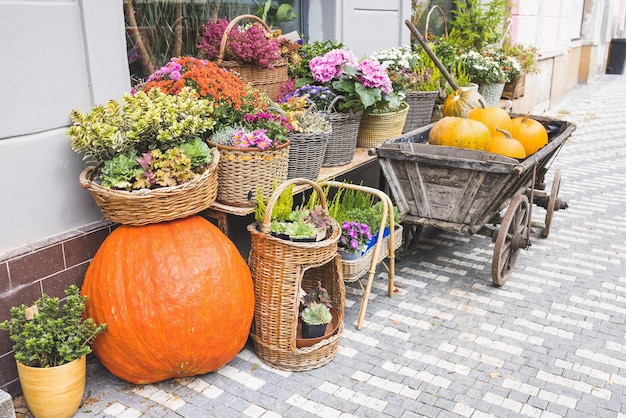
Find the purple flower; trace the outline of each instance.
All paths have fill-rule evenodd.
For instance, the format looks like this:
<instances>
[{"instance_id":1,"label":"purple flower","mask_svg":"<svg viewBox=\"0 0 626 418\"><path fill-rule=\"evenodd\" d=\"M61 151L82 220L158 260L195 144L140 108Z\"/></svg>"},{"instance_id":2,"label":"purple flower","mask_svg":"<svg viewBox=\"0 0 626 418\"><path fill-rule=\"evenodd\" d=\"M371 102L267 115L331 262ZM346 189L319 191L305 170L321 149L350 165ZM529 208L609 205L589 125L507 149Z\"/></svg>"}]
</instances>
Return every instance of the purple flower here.
<instances>
[{"instance_id":1,"label":"purple flower","mask_svg":"<svg viewBox=\"0 0 626 418\"><path fill-rule=\"evenodd\" d=\"M377 61L367 60L367 59L358 64L357 69L360 73L357 78L365 87L376 88L380 88L383 93L387 94L392 92L392 84L386 71Z\"/></svg>"}]
</instances>

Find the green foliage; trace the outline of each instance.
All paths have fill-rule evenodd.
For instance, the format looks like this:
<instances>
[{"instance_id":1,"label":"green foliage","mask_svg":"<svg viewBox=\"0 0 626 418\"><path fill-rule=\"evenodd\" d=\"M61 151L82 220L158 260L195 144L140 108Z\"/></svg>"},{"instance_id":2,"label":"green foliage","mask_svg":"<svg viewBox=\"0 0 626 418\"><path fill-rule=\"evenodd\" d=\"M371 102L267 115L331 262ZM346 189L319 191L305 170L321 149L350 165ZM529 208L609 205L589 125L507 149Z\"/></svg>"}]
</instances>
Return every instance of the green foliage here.
<instances>
[{"instance_id":1,"label":"green foliage","mask_svg":"<svg viewBox=\"0 0 626 418\"><path fill-rule=\"evenodd\" d=\"M345 212L346 220L367 224L370 228L370 230L373 235L379 232L382 216L383 206L381 202L379 202L369 207L363 207L350 209ZM398 225L401 219L401 215L397 209L394 209L394 224ZM385 226L389 228L389 219L387 216Z\"/></svg>"},{"instance_id":2,"label":"green foliage","mask_svg":"<svg viewBox=\"0 0 626 418\"><path fill-rule=\"evenodd\" d=\"M303 321L310 325L318 325L330 323L332 319L332 315L328 307L321 303L313 302L301 312L301 317Z\"/></svg>"},{"instance_id":3,"label":"green foliage","mask_svg":"<svg viewBox=\"0 0 626 418\"><path fill-rule=\"evenodd\" d=\"M280 24L280 23L297 19L297 15L292 5L293 0L289 1L267 0L261 5L254 14L263 20L271 27Z\"/></svg>"},{"instance_id":4,"label":"green foliage","mask_svg":"<svg viewBox=\"0 0 626 418\"><path fill-rule=\"evenodd\" d=\"M212 160L211 150L207 143L198 138L192 140L192 141L180 144L180 148L185 155L190 158L192 168L203 166L210 164Z\"/></svg>"},{"instance_id":5,"label":"green foliage","mask_svg":"<svg viewBox=\"0 0 626 418\"><path fill-rule=\"evenodd\" d=\"M136 160L136 155L134 151L127 152L129 153L119 155L110 160L106 161L100 172L100 178L102 186L111 188L131 190L137 178L144 174L144 171Z\"/></svg>"},{"instance_id":6,"label":"green foliage","mask_svg":"<svg viewBox=\"0 0 626 418\"><path fill-rule=\"evenodd\" d=\"M72 285L65 292L67 297L65 303L61 306L59 299L50 297L45 293L35 303L34 307L28 308L24 305L11 308L11 319L0 323L0 329L9 332L10 338L14 343L15 359L22 364L34 367L53 367L65 364L92 352L89 344L97 335L105 330L107 325L103 323L97 325L92 318L83 319L83 315L85 308L86 296L80 296L78 286Z\"/></svg>"},{"instance_id":7,"label":"green foliage","mask_svg":"<svg viewBox=\"0 0 626 418\"><path fill-rule=\"evenodd\" d=\"M308 292L303 296L301 298L301 305L305 308L309 306L313 303L317 303L322 304L329 308L332 308L332 302L329 293L326 289L322 287L321 281L317 281L316 285Z\"/></svg>"},{"instance_id":8,"label":"green foliage","mask_svg":"<svg viewBox=\"0 0 626 418\"><path fill-rule=\"evenodd\" d=\"M177 143L190 141L213 128L215 122L212 117L214 109L211 101L198 98L193 89L186 87L177 95L167 95L159 89L152 89L147 93L140 91L132 95L126 92L119 101L111 100L104 105L96 107L86 114L78 110L72 111L70 116L72 124L66 131L71 140L71 148L78 153L84 153L84 158L93 160L97 163L102 163L118 155L134 150L140 153L159 148L164 149Z\"/></svg>"},{"instance_id":9,"label":"green foliage","mask_svg":"<svg viewBox=\"0 0 626 418\"><path fill-rule=\"evenodd\" d=\"M498 44L504 36L505 30L505 22L510 16L510 0L491 0L486 2L479 0L453 0L456 7L452 12L454 17L451 23L450 40L459 46L464 47L469 47L479 50L484 47Z\"/></svg>"},{"instance_id":10,"label":"green foliage","mask_svg":"<svg viewBox=\"0 0 626 418\"><path fill-rule=\"evenodd\" d=\"M282 222L288 220L293 210L293 191L294 185L292 184L282 191L273 208L271 220ZM259 222L263 222L267 205L267 201L263 198L260 187L257 188L257 206L255 210L255 220ZM274 190L276 190L276 182L274 182Z\"/></svg>"}]
</instances>

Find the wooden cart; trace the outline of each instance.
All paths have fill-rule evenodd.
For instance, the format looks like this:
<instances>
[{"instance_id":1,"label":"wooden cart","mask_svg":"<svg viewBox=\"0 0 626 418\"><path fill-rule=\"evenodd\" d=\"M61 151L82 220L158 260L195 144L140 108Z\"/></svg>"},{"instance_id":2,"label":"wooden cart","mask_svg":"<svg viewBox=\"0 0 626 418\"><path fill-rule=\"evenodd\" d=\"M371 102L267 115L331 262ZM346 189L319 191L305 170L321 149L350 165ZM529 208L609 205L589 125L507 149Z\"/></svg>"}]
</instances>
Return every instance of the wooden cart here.
<instances>
[{"instance_id":1,"label":"wooden cart","mask_svg":"<svg viewBox=\"0 0 626 418\"><path fill-rule=\"evenodd\" d=\"M487 152L426 144L432 124L407 133L400 137L386 142L375 148L383 174L398 208L404 214L405 246L415 241L424 225L469 235L478 233L492 237L495 243L492 265L492 280L495 285L500 286L506 282L516 261L519 249L530 247L531 215L532 203L545 208L546 214L542 235L548 237L553 211L567 208L567 203L558 197L560 182L560 172L556 170L549 195L545 191L544 178L549 168L549 164L575 129L572 123L545 117L530 116L542 123L548 129L549 143L534 154L523 160L518 160Z\"/></svg>"}]
</instances>

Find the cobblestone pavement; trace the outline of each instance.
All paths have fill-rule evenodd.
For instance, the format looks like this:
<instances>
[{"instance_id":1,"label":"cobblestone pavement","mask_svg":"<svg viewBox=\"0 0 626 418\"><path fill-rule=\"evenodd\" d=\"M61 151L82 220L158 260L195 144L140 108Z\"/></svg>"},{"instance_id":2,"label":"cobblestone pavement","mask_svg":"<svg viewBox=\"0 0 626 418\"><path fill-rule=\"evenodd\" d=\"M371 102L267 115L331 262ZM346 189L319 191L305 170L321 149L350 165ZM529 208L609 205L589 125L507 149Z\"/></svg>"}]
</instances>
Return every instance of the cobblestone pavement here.
<instances>
[{"instance_id":1,"label":"cobblestone pavement","mask_svg":"<svg viewBox=\"0 0 626 418\"><path fill-rule=\"evenodd\" d=\"M397 291L392 299L386 296L386 274L383 268L376 279L362 330L355 330L361 291L358 284L347 284L346 327L337 356L326 366L308 372L284 372L265 366L256 356L250 343L238 356L221 369L205 375L142 386L131 385L110 375L96 360L90 360L85 404L79 409L78 417L297 417L308 416L331 417L488 417L528 416L535 417L626 417L626 212L626 119L623 106L626 95L626 76L603 76L594 85L580 87L550 115L575 122L578 128L554 160L546 179L549 187L556 169L562 169L560 196L568 201L570 208L554 214L549 238L533 237L533 246L521 252L510 280L500 289L491 284L492 239L482 236L467 236L436 230L428 232L411 255L396 265ZM533 218L542 222L545 211L533 205Z\"/></svg>"}]
</instances>

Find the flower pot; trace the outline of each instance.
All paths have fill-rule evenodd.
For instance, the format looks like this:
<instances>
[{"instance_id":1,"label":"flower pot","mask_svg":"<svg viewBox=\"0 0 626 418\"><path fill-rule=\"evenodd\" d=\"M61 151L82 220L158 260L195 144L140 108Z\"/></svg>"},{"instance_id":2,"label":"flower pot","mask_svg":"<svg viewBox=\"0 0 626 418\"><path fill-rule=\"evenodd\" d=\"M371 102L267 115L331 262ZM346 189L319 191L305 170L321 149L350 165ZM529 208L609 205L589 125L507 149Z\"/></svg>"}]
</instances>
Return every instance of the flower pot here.
<instances>
[{"instance_id":1,"label":"flower pot","mask_svg":"<svg viewBox=\"0 0 626 418\"><path fill-rule=\"evenodd\" d=\"M289 141L274 148L263 150L256 148L240 148L212 143L209 139L209 145L218 149L220 153L219 172L216 201L223 204L238 207L255 207L257 203L256 197L259 186L264 197L270 196L274 189L274 184L280 184L287 179L290 145Z\"/></svg>"},{"instance_id":2,"label":"flower pot","mask_svg":"<svg viewBox=\"0 0 626 418\"><path fill-rule=\"evenodd\" d=\"M348 252L343 249L341 249L338 251L343 261L344 260L356 260L363 256L363 252Z\"/></svg>"},{"instance_id":3,"label":"flower pot","mask_svg":"<svg viewBox=\"0 0 626 418\"><path fill-rule=\"evenodd\" d=\"M328 112L328 119L332 127L332 131L329 137L322 164L322 167L331 167L344 165L349 163L353 160L356 145L360 122L363 112L351 112L347 113L335 112Z\"/></svg>"},{"instance_id":4,"label":"flower pot","mask_svg":"<svg viewBox=\"0 0 626 418\"><path fill-rule=\"evenodd\" d=\"M498 106L502 93L504 89L505 83L485 83L481 84L479 88L479 92L485 99L487 103L487 106Z\"/></svg>"},{"instance_id":5,"label":"flower pot","mask_svg":"<svg viewBox=\"0 0 626 418\"><path fill-rule=\"evenodd\" d=\"M371 148L380 145L384 140L394 138L399 136L403 133L404 126L409 110L409 105L405 103L404 107L397 111L385 113L372 113L366 112L361 119L357 139L357 147L366 148Z\"/></svg>"},{"instance_id":6,"label":"flower pot","mask_svg":"<svg viewBox=\"0 0 626 418\"><path fill-rule=\"evenodd\" d=\"M74 416L82 401L86 379L86 357L84 356L69 363L60 366L47 368L30 367L17 362L18 375L25 400L30 411L36 418L68 418Z\"/></svg>"},{"instance_id":7,"label":"flower pot","mask_svg":"<svg viewBox=\"0 0 626 418\"><path fill-rule=\"evenodd\" d=\"M317 337L305 337L302 330L303 322L300 318L298 321L297 331L296 338L296 348L303 348L312 346L325 339L335 334L339 326L339 315L336 309L331 308L331 312L333 319L329 324L324 325L325 328L323 334Z\"/></svg>"},{"instance_id":8,"label":"flower pot","mask_svg":"<svg viewBox=\"0 0 626 418\"><path fill-rule=\"evenodd\" d=\"M288 170L287 179L304 178L312 181L316 181L319 175L327 145L332 131L327 132L306 134L304 133L293 133L289 135L290 144Z\"/></svg>"},{"instance_id":9,"label":"flower pot","mask_svg":"<svg viewBox=\"0 0 626 418\"><path fill-rule=\"evenodd\" d=\"M415 130L430 123L434 107L438 92L434 91L430 92L422 91L411 91L406 93L406 101L410 109L407 115L403 131L403 133Z\"/></svg>"}]
</instances>

